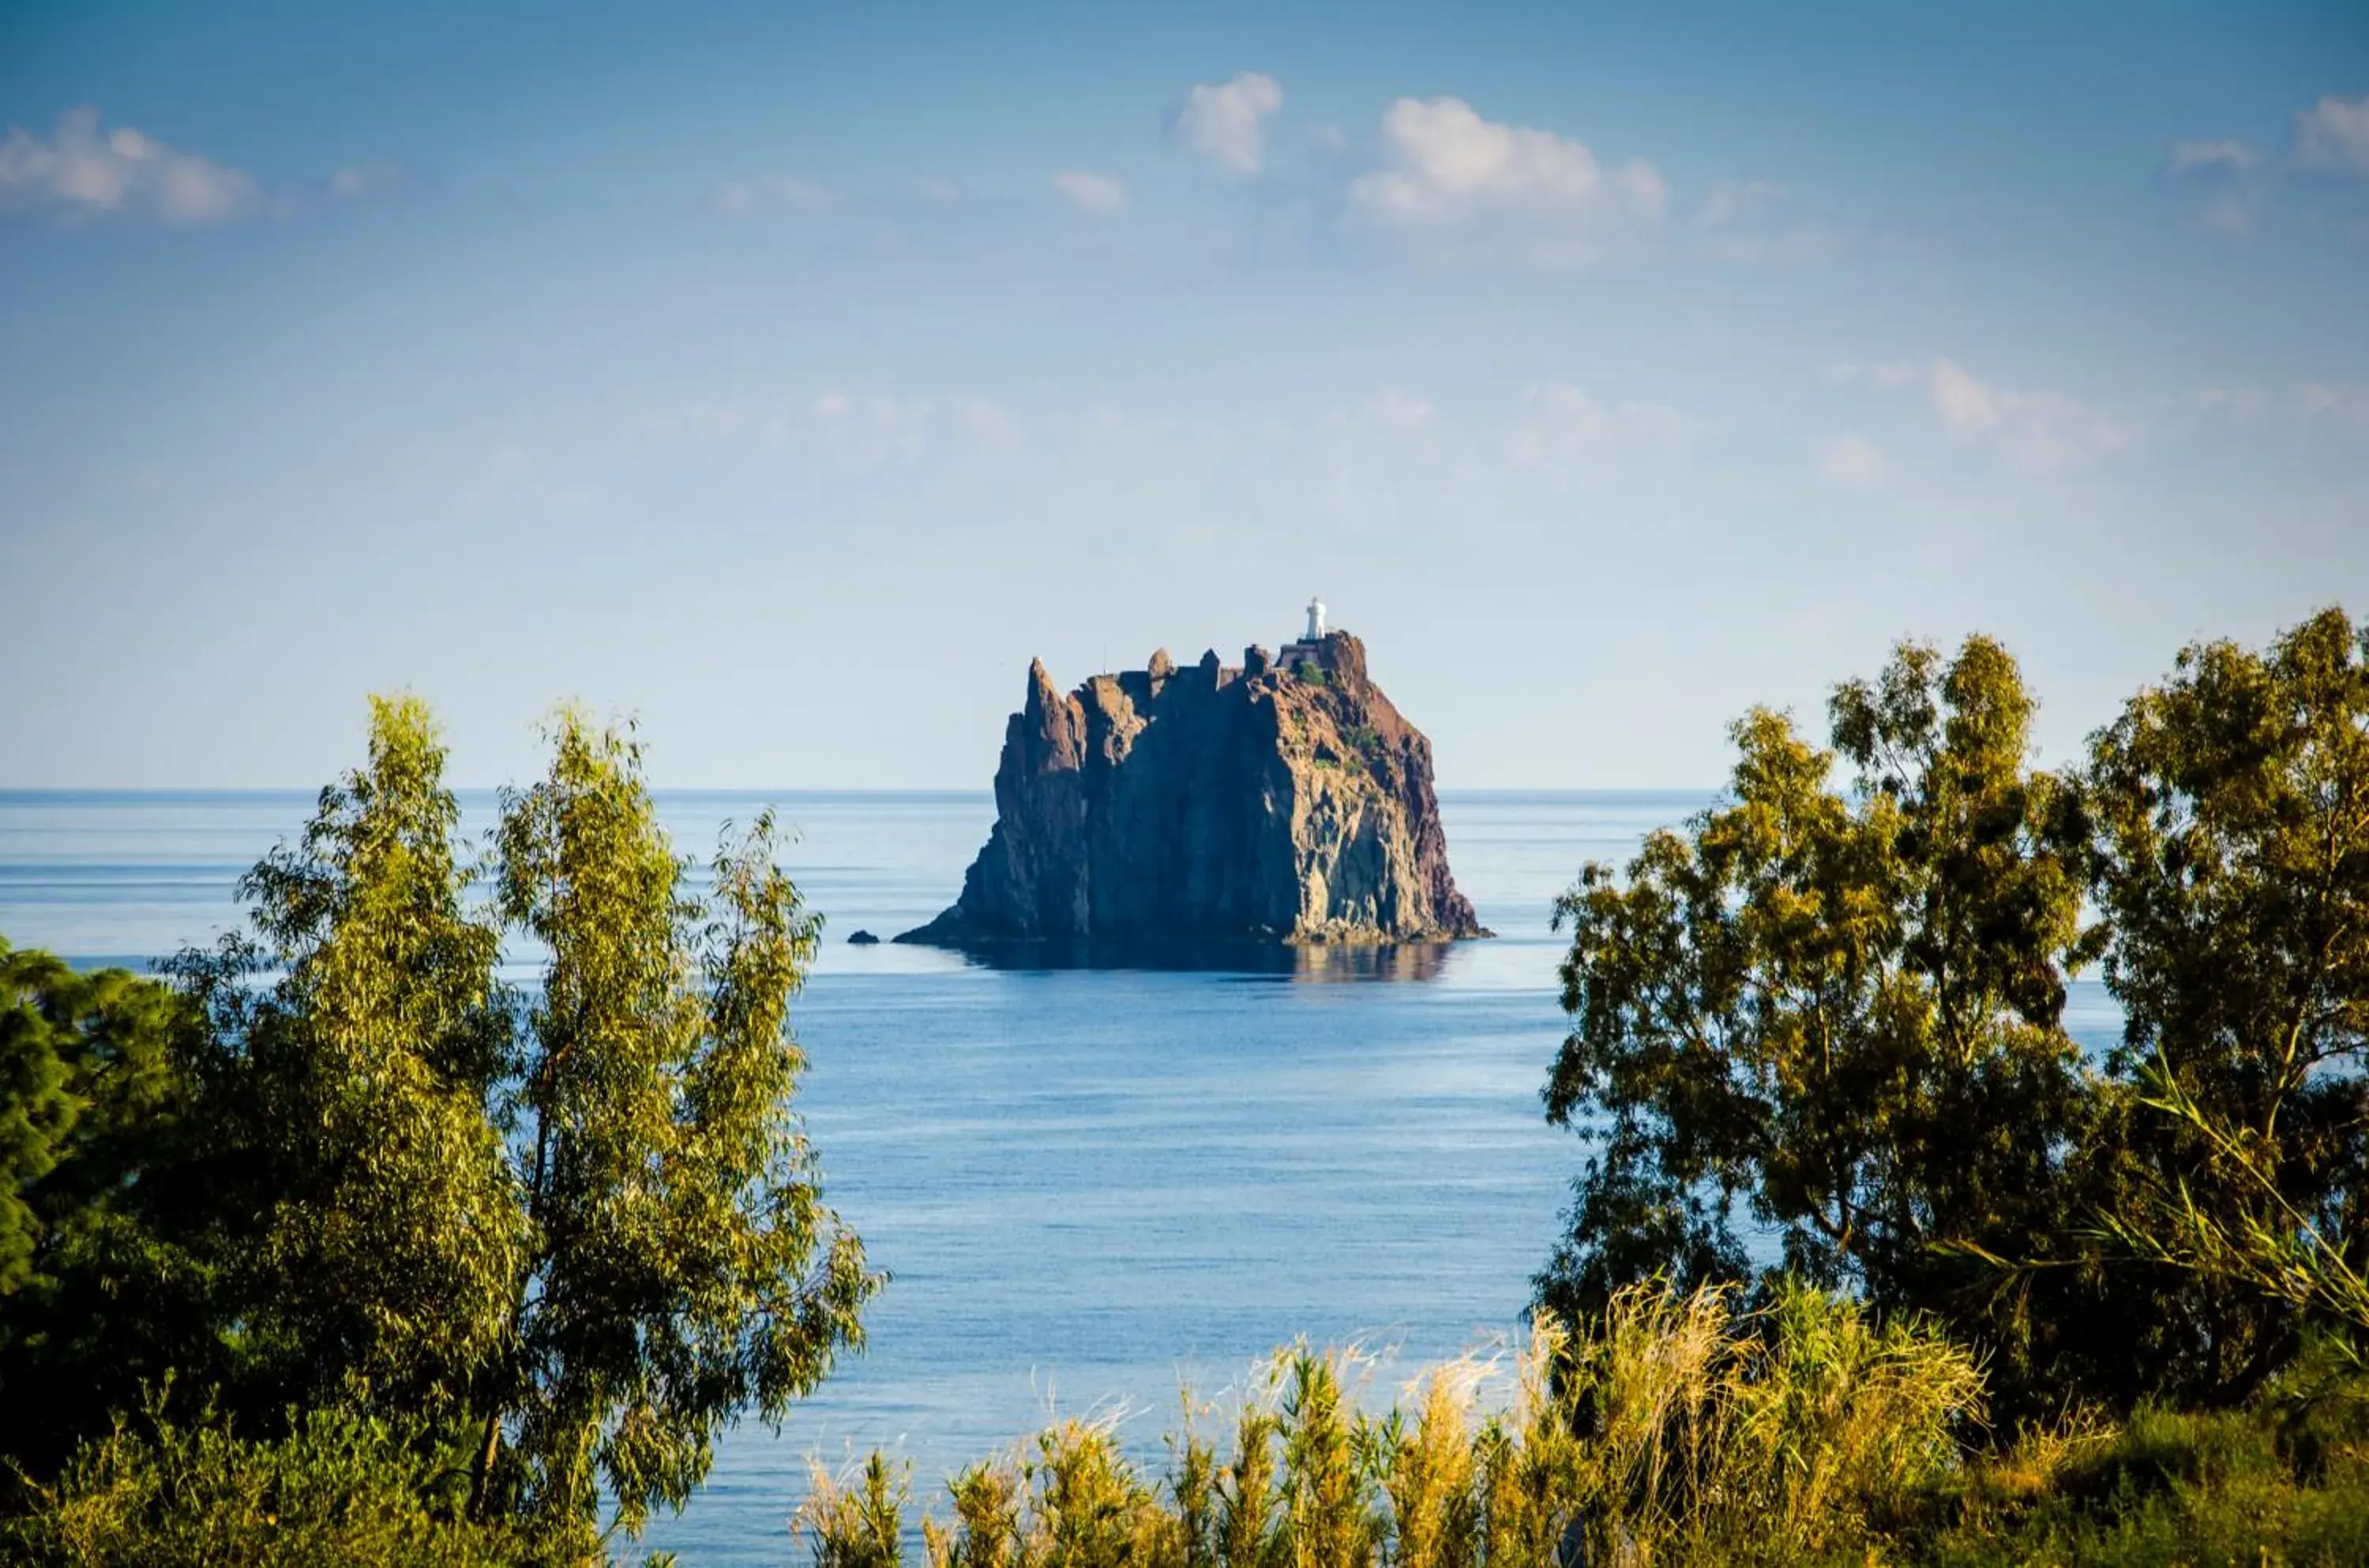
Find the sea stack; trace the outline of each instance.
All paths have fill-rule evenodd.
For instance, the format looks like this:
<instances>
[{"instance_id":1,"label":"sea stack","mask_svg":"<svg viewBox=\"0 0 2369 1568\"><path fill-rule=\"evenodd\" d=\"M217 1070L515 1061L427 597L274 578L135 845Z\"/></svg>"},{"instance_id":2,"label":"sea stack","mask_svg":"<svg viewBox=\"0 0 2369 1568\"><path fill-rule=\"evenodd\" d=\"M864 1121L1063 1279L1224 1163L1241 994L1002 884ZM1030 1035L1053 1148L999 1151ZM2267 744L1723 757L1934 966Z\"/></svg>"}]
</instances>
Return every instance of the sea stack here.
<instances>
[{"instance_id":1,"label":"sea stack","mask_svg":"<svg viewBox=\"0 0 2369 1568\"><path fill-rule=\"evenodd\" d=\"M954 946L1240 942L1276 944L1415 943L1487 936L1451 876L1436 799L1429 742L1368 678L1364 645L1349 633L1323 628L1322 604L1310 603L1308 634L1273 656L1253 647L1240 668L1223 666L1214 650L1181 670L1161 649L1142 670L1095 677L1064 696L1039 660L1031 664L1022 710L1011 716L994 785L999 817L954 906L896 941Z\"/></svg>"}]
</instances>

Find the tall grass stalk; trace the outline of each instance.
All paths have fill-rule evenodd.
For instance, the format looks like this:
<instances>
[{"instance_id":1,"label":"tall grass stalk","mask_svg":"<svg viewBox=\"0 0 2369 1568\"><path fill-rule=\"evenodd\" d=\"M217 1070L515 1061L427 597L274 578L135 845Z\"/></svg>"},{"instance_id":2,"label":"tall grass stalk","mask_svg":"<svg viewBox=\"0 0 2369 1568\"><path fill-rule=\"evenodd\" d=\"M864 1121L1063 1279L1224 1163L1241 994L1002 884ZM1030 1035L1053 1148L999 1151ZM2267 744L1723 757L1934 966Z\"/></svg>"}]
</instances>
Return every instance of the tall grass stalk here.
<instances>
[{"instance_id":1,"label":"tall grass stalk","mask_svg":"<svg viewBox=\"0 0 2369 1568\"><path fill-rule=\"evenodd\" d=\"M1969 1356L1918 1322L1877 1323L1854 1302L1792 1287L1755 1309L1720 1288L1682 1294L1650 1286L1620 1293L1598 1319L1574 1327L1540 1321L1509 1367L1470 1356L1426 1370L1388 1412L1359 1411L1344 1388L1352 1357L1299 1348L1278 1354L1265 1386L1242 1405L1227 1455L1190 1434L1170 1440L1168 1474L1155 1482L1128 1459L1107 1424L1059 1423L1018 1452L967 1470L949 1485L953 1521L924 1520L921 1532L932 1568L1568 1568L1700 1562L1791 1561L1833 1555L1871 1539L1882 1511L1961 1464L1962 1443L1981 1418L1981 1376ZM877 1456L854 1491L823 1490L803 1513L818 1568L893 1568L900 1494Z\"/></svg>"}]
</instances>

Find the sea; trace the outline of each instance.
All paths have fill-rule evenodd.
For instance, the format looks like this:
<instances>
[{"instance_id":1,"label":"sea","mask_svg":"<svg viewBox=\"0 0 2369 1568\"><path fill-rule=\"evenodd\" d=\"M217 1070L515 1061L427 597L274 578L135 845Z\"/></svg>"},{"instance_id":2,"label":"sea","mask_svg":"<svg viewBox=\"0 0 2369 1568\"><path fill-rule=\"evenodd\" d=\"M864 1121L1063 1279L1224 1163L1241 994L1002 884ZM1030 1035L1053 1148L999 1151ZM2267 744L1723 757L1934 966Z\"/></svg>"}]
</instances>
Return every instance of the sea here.
<instances>
[{"instance_id":1,"label":"sea","mask_svg":"<svg viewBox=\"0 0 2369 1568\"><path fill-rule=\"evenodd\" d=\"M670 793L658 798L678 852L704 860L724 833L770 807L792 832L782 861L826 925L823 948L792 1018L808 1061L796 1099L834 1207L889 1279L866 1313L866 1344L775 1429L747 1421L723 1438L710 1481L681 1515L656 1519L645 1541L693 1565L805 1562L790 1522L817 1470L846 1479L876 1447L909 1474L914 1505L944 1513L947 1477L1060 1418L1103 1421L1150 1467L1187 1415L1207 1431L1263 1386L1276 1349L1299 1344L1346 1352L1361 1398L1386 1404L1423 1365L1467 1353L1498 1358L1519 1339L1532 1275L1548 1260L1585 1141L1544 1121L1539 1093L1562 1035L1552 904L1588 860L1625 861L1645 836L1709 805L1709 792L1444 793L1440 803L1454 874L1495 937L1437 948L1289 955L1263 967L1045 967L846 939L918 926L952 900L995 815L986 793ZM315 803L307 793L0 792L0 937L88 966L144 966L234 926L239 874L303 827ZM2101 1048L2120 1024L2095 979L2076 982L2067 1019L2077 1038ZM466 830L482 833L496 810L491 794L463 795Z\"/></svg>"}]
</instances>

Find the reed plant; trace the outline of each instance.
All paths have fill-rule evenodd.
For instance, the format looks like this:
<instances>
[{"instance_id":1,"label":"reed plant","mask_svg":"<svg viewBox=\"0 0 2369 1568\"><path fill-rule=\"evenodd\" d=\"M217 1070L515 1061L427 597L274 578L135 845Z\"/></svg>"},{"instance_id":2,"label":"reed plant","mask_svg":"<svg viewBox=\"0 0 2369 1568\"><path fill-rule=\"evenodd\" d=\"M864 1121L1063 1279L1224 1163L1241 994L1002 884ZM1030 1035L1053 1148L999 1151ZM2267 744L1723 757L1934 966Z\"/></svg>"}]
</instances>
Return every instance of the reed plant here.
<instances>
[{"instance_id":1,"label":"reed plant","mask_svg":"<svg viewBox=\"0 0 2369 1568\"><path fill-rule=\"evenodd\" d=\"M1571 1328L1542 1319L1510 1356L1469 1356L1424 1370L1388 1409L1361 1408L1349 1385L1356 1357L1299 1347L1280 1353L1238 1413L1226 1455L1190 1432L1170 1439L1167 1474L1154 1480L1124 1451L1110 1423L1061 1422L1016 1452L973 1467L949 1483L953 1520L922 1519L918 1531L930 1568L1520 1568L1816 1559L1862 1546L1889 1502L1961 1466L1962 1443L1981 1419L1981 1375L1969 1356L1918 1322L1878 1322L1853 1300L1791 1287L1754 1307L1719 1288L1685 1294L1643 1285L1618 1293L1596 1320ZM880 1568L896 1563L903 1499L876 1454L854 1487L821 1486L800 1517L819 1568Z\"/></svg>"}]
</instances>

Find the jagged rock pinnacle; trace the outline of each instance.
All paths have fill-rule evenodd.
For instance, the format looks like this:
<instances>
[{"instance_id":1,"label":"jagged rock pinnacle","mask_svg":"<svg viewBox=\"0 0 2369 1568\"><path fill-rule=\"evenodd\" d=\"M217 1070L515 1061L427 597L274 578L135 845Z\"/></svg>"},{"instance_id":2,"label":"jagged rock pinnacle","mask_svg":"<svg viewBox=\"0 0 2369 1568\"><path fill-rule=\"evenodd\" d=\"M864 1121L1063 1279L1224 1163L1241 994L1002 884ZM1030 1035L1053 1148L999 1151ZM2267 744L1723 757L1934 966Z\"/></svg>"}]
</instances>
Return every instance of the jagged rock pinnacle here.
<instances>
[{"instance_id":1,"label":"jagged rock pinnacle","mask_svg":"<svg viewBox=\"0 0 2369 1568\"><path fill-rule=\"evenodd\" d=\"M1429 743L1368 680L1363 643L1337 629L1297 647L1295 670L1272 669L1264 649L1249 649L1243 670L1222 669L1214 649L1201 657L1194 679L1180 679L1163 649L1141 670L1093 678L1064 696L1040 661L1032 662L1022 710L1010 717L995 784L999 818L952 908L898 940L962 946L1037 943L1245 940L1299 943L1436 941L1485 934L1450 875L1434 788Z\"/></svg>"}]
</instances>

